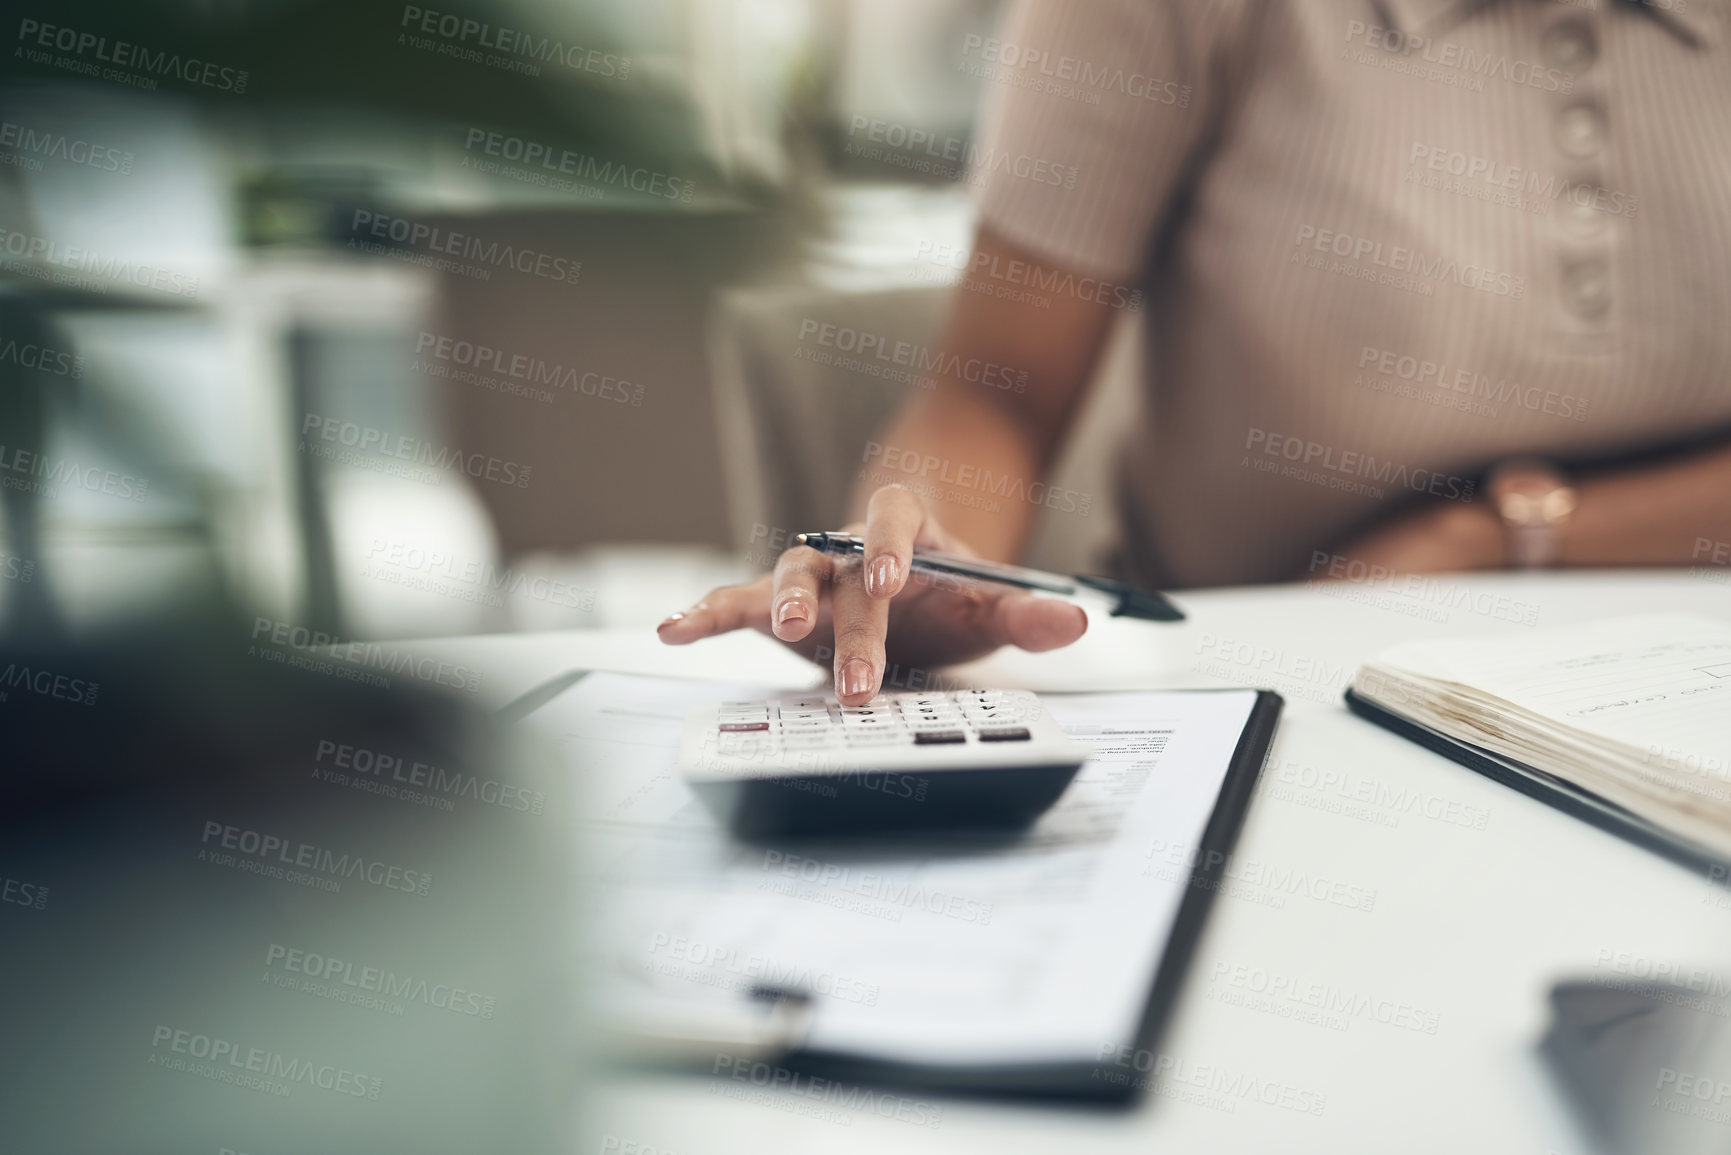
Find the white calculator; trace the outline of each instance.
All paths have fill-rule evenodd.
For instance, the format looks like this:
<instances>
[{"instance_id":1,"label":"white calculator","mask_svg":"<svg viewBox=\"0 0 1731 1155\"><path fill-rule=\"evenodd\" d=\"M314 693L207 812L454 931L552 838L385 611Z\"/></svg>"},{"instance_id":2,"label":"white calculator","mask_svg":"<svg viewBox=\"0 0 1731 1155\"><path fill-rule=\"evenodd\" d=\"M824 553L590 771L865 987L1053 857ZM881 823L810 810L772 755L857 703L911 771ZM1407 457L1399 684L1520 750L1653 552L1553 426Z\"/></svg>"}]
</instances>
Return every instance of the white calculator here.
<instances>
[{"instance_id":1,"label":"white calculator","mask_svg":"<svg viewBox=\"0 0 1731 1155\"><path fill-rule=\"evenodd\" d=\"M742 837L860 833L901 830L996 829L1024 827L1059 798L1091 751L1067 737L1034 693L1005 690L966 690L950 692L891 692L858 707L842 707L833 696L792 694L766 700L721 702L696 708L687 714L678 766L688 784L721 821Z\"/></svg>"}]
</instances>

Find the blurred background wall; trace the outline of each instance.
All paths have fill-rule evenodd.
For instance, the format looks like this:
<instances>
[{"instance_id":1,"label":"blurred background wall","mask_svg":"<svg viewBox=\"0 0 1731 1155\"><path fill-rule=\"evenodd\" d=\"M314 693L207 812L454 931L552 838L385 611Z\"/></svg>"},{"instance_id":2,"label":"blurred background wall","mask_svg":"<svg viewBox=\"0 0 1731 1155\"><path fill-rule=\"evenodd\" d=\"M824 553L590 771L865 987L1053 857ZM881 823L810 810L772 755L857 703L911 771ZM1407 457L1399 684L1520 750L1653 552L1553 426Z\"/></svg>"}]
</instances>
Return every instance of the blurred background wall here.
<instances>
[{"instance_id":1,"label":"blurred background wall","mask_svg":"<svg viewBox=\"0 0 1731 1155\"><path fill-rule=\"evenodd\" d=\"M118 616L227 596L258 616L348 638L650 623L720 577L762 572L791 533L833 521L862 443L919 376L894 349L929 350L942 315L970 229L967 155L982 82L967 67L995 20L996 0L499 0L487 3L153 2L24 6L0 80L0 474L5 518L0 593L12 628L89 627ZM1085 566L1110 532L1103 438L1128 392L1106 389L1064 467L1090 511L1046 516L1032 559ZM1136 352L1126 335L1106 375L1128 382Z\"/></svg>"}]
</instances>

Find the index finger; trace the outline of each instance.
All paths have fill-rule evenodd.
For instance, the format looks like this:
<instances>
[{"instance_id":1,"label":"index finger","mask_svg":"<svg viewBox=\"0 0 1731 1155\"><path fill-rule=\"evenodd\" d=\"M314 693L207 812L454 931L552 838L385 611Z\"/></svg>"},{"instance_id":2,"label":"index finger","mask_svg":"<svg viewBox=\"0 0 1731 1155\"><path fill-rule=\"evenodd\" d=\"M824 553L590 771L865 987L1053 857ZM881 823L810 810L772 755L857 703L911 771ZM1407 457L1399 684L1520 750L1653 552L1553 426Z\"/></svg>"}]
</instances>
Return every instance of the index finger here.
<instances>
[{"instance_id":1,"label":"index finger","mask_svg":"<svg viewBox=\"0 0 1731 1155\"><path fill-rule=\"evenodd\" d=\"M910 571L912 550L916 539L927 520L927 511L919 498L899 486L891 485L877 489L869 499L866 518L864 560L864 584L866 593L873 598L881 599L893 597L903 589Z\"/></svg>"}]
</instances>

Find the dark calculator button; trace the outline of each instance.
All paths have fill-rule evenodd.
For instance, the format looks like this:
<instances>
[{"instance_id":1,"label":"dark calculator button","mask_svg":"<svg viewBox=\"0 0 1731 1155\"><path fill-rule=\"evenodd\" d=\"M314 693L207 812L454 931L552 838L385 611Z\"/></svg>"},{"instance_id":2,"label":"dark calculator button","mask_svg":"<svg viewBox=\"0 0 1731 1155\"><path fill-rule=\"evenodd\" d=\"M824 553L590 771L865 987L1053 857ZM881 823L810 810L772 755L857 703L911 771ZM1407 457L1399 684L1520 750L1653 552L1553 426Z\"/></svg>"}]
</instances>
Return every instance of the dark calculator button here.
<instances>
[{"instance_id":1,"label":"dark calculator button","mask_svg":"<svg viewBox=\"0 0 1731 1155\"><path fill-rule=\"evenodd\" d=\"M718 726L720 732L768 731L769 727L768 721L748 722L722 723Z\"/></svg>"},{"instance_id":2,"label":"dark calculator button","mask_svg":"<svg viewBox=\"0 0 1731 1155\"><path fill-rule=\"evenodd\" d=\"M915 744L919 745L940 744L958 744L965 743L966 739L965 733L959 730L933 730L931 731L916 731L915 736Z\"/></svg>"},{"instance_id":3,"label":"dark calculator button","mask_svg":"<svg viewBox=\"0 0 1731 1155\"><path fill-rule=\"evenodd\" d=\"M1021 727L984 730L979 731L978 736L980 742L987 742L1024 741L1032 739L1029 730Z\"/></svg>"}]
</instances>

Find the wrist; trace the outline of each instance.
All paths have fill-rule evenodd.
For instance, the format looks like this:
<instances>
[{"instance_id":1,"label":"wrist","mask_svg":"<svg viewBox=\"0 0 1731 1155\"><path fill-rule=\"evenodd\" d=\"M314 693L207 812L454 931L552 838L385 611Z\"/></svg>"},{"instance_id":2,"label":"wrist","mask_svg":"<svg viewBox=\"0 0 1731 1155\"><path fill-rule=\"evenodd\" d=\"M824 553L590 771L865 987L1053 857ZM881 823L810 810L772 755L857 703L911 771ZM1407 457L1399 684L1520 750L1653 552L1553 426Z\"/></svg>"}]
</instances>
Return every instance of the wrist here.
<instances>
[{"instance_id":1,"label":"wrist","mask_svg":"<svg viewBox=\"0 0 1731 1155\"><path fill-rule=\"evenodd\" d=\"M1508 543L1502 520L1490 506L1476 501L1447 503L1440 511L1441 531L1451 542L1455 556L1462 558L1464 569L1499 569L1508 565Z\"/></svg>"},{"instance_id":2,"label":"wrist","mask_svg":"<svg viewBox=\"0 0 1731 1155\"><path fill-rule=\"evenodd\" d=\"M1539 458L1511 458L1493 468L1485 481L1484 493L1501 526L1506 565L1526 570L1555 566L1563 557L1564 533L1579 501L1576 489L1558 467Z\"/></svg>"}]
</instances>

